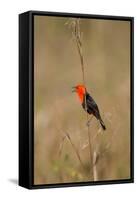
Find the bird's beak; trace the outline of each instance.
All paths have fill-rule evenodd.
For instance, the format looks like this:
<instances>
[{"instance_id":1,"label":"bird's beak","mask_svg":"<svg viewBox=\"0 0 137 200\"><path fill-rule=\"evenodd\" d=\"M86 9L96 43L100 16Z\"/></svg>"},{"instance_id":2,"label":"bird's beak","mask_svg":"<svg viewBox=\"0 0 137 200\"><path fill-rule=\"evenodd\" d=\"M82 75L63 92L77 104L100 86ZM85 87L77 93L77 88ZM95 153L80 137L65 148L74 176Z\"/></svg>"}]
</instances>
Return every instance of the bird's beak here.
<instances>
[{"instance_id":1,"label":"bird's beak","mask_svg":"<svg viewBox=\"0 0 137 200\"><path fill-rule=\"evenodd\" d=\"M72 87L72 92L76 92L76 87Z\"/></svg>"}]
</instances>

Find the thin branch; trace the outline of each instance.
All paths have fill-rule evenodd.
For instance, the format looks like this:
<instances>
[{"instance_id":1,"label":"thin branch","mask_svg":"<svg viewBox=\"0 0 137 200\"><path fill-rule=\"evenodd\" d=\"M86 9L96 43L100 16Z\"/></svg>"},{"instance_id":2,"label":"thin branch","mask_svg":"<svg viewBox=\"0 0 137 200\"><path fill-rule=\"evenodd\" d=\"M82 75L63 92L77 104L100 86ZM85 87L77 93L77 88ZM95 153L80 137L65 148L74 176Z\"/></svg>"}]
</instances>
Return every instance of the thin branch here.
<instances>
[{"instance_id":1,"label":"thin branch","mask_svg":"<svg viewBox=\"0 0 137 200\"><path fill-rule=\"evenodd\" d=\"M82 165L83 169L85 169L85 167L82 161L79 153L76 147L72 141L71 137L70 137L69 133L65 132L67 133L65 133L73 148L79 160L81 165Z\"/></svg>"},{"instance_id":2,"label":"thin branch","mask_svg":"<svg viewBox=\"0 0 137 200\"><path fill-rule=\"evenodd\" d=\"M64 142L66 138L66 135L62 137L62 140L59 147L59 156L61 156L62 151Z\"/></svg>"},{"instance_id":3,"label":"thin branch","mask_svg":"<svg viewBox=\"0 0 137 200\"><path fill-rule=\"evenodd\" d=\"M81 34L80 27L80 19L78 19L73 22L74 23L73 25L73 29L72 33L75 39L77 46L78 51L80 58L81 63L82 77L83 84L86 86L85 75L84 64L84 60L82 48Z\"/></svg>"},{"instance_id":4,"label":"thin branch","mask_svg":"<svg viewBox=\"0 0 137 200\"><path fill-rule=\"evenodd\" d=\"M97 164L99 157L100 156L98 156L96 151L94 151L93 154L93 180L96 181L98 180L98 173L97 168Z\"/></svg>"},{"instance_id":5,"label":"thin branch","mask_svg":"<svg viewBox=\"0 0 137 200\"><path fill-rule=\"evenodd\" d=\"M88 129L88 133L89 147L90 159L91 165L92 167L92 148L91 141L90 128L88 124L87 131ZM92 169L91 171L91 177L92 175Z\"/></svg>"},{"instance_id":6,"label":"thin branch","mask_svg":"<svg viewBox=\"0 0 137 200\"><path fill-rule=\"evenodd\" d=\"M85 167L81 159L79 152L73 142L71 138L69 133L65 131L64 130L64 134L65 134L62 139L59 150L59 156L60 156L62 152L63 146L65 139L68 139L70 143L71 144L74 151L83 169L85 169Z\"/></svg>"},{"instance_id":7,"label":"thin branch","mask_svg":"<svg viewBox=\"0 0 137 200\"><path fill-rule=\"evenodd\" d=\"M72 25L72 33L75 39L77 46L78 51L80 58L81 64L82 78L83 84L85 87L86 88L85 72L84 61L82 46L81 36L80 23L80 19L75 19L77 20L73 20ZM90 128L88 124L87 127L88 136L89 144L89 149L90 157L91 167L92 165L92 147L91 143ZM85 96L85 110L87 110L87 106L86 95ZM88 113L86 114L87 118L87 123L89 119ZM91 177L92 175L92 169L91 171Z\"/></svg>"}]
</instances>

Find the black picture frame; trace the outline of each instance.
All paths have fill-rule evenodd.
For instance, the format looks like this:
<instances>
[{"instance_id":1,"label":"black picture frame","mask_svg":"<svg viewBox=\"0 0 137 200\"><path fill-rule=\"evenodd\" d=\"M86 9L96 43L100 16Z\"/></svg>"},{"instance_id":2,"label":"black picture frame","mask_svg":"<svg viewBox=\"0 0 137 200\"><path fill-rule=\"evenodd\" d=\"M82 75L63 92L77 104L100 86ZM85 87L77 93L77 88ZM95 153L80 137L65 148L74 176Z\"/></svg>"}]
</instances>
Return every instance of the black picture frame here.
<instances>
[{"instance_id":1,"label":"black picture frame","mask_svg":"<svg viewBox=\"0 0 137 200\"><path fill-rule=\"evenodd\" d=\"M107 184L134 183L134 17L117 16L97 15L86 14L64 13L53 12L33 11L29 11L19 15L19 185L26 188L30 189L47 188L60 187L77 186L98 185ZM98 19L104 19L129 21L130 23L130 66L130 88L131 94L130 92L131 102L130 107L131 111L130 120L131 127L130 134L131 139L130 150L130 179L97 181L95 182L80 182L51 184L41 185L34 185L34 17L35 15L47 16L66 17Z\"/></svg>"}]
</instances>

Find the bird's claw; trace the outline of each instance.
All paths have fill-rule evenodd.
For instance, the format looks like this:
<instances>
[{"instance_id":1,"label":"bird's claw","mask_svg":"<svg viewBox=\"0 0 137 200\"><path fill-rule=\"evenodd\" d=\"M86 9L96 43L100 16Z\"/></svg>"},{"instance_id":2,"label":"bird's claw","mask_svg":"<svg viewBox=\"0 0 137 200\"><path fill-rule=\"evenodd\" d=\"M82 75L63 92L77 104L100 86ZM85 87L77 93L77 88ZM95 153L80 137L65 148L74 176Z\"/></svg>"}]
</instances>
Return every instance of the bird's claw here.
<instances>
[{"instance_id":1,"label":"bird's claw","mask_svg":"<svg viewBox=\"0 0 137 200\"><path fill-rule=\"evenodd\" d=\"M88 120L86 124L89 128L90 125L90 121Z\"/></svg>"}]
</instances>

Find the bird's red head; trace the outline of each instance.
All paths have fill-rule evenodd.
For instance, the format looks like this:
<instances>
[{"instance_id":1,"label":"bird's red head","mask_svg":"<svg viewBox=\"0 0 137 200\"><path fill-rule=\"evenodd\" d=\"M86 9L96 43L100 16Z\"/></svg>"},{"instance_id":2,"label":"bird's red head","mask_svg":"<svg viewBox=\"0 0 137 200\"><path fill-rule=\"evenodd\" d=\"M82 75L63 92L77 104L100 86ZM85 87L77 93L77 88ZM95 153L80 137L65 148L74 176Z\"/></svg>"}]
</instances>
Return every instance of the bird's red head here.
<instances>
[{"instance_id":1,"label":"bird's red head","mask_svg":"<svg viewBox=\"0 0 137 200\"><path fill-rule=\"evenodd\" d=\"M74 89L73 92L76 92L81 102L82 103L84 99L84 96L86 92L86 89L84 85L78 85L72 88Z\"/></svg>"}]
</instances>

